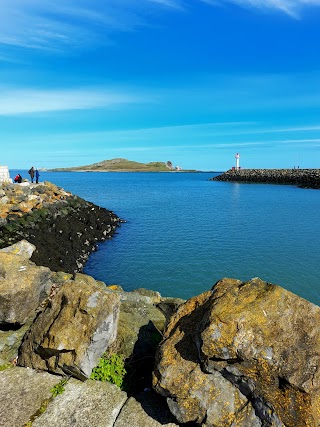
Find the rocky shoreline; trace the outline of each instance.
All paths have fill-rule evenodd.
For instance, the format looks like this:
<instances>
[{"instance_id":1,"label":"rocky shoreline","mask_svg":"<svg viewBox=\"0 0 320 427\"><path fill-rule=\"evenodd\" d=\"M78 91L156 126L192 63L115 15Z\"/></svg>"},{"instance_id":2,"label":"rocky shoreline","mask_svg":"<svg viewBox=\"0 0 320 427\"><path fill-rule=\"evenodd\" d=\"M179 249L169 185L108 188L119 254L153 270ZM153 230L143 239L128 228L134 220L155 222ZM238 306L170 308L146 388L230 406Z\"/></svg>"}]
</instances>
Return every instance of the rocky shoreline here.
<instances>
[{"instance_id":1,"label":"rocky shoreline","mask_svg":"<svg viewBox=\"0 0 320 427\"><path fill-rule=\"evenodd\" d=\"M231 169L209 180L218 181L232 181L236 182L259 183L289 184L304 188L320 189L320 169L238 169Z\"/></svg>"},{"instance_id":2,"label":"rocky shoreline","mask_svg":"<svg viewBox=\"0 0 320 427\"><path fill-rule=\"evenodd\" d=\"M0 189L0 249L24 239L35 245L36 249L32 256L32 260L38 265L49 267L52 271L64 271L70 273L81 271L90 254L96 250L98 242L111 238L122 221L116 214L82 199L48 182L33 184L27 182L20 184L3 183Z\"/></svg>"},{"instance_id":3,"label":"rocky shoreline","mask_svg":"<svg viewBox=\"0 0 320 427\"><path fill-rule=\"evenodd\" d=\"M1 427L128 427L178 427L317 427L320 422L320 308L280 287L255 278L246 282L225 278L216 283L211 289L186 301L162 296L156 291L143 289L127 292L117 286L109 286L74 270L80 267L77 262L89 235L93 245L99 238L110 238L120 220L115 214L92 205L46 182L41 186L28 186L27 190L5 184L0 188L2 239L0 254L0 408ZM91 373L106 354L121 357L125 363L124 390L111 383L90 379ZM83 247L76 255L52 251L54 270L40 263L46 259L46 241L48 223L54 230L50 239L61 238L59 245L70 244L82 224L85 237L76 241L75 249ZM36 228L44 234L38 236L39 248L23 239L9 246L21 236L35 237ZM61 234L60 227L52 227L55 220L73 218ZM59 268L61 256L66 266L70 265L70 272ZM22 226L24 217L28 218L25 230ZM94 223L95 215L103 217ZM44 208L49 212L39 216ZM34 262L35 252L40 258Z\"/></svg>"}]
</instances>

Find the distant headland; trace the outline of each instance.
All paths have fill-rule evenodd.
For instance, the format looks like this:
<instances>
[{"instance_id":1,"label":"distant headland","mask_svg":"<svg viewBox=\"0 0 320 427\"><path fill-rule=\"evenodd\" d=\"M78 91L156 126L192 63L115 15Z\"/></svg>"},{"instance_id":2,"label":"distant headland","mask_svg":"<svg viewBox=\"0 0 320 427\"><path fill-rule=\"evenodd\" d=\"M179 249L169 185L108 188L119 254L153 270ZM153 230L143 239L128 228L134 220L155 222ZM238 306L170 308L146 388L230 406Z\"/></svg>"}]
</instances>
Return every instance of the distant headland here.
<instances>
[{"instance_id":1,"label":"distant headland","mask_svg":"<svg viewBox=\"0 0 320 427\"><path fill-rule=\"evenodd\" d=\"M126 159L120 158L117 158L109 160L104 160L100 162L88 165L74 167L50 169L51 172L66 171L89 172L178 172L182 171L185 172L189 172L192 170L184 170L178 166L174 166L171 161L163 162L157 162L143 163L132 161Z\"/></svg>"}]
</instances>

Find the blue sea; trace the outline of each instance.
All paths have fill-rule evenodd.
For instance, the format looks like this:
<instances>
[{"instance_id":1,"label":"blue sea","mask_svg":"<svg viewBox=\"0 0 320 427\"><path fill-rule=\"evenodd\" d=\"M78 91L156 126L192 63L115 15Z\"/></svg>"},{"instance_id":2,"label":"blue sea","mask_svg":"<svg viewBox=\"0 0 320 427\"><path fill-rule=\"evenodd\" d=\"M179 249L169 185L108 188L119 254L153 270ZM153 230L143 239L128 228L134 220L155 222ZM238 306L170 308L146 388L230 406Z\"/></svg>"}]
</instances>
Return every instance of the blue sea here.
<instances>
[{"instance_id":1,"label":"blue sea","mask_svg":"<svg viewBox=\"0 0 320 427\"><path fill-rule=\"evenodd\" d=\"M320 257L319 253L320 235L319 219L320 205L320 190L302 189L289 185L252 184L208 181L217 173L101 173L41 172L40 181L49 181L87 200L113 211L127 223L122 224L113 238L99 245L99 250L91 255L84 271L109 285L114 284L120 285L127 291L142 287L159 291L162 295L188 298L211 288L215 282L224 277L230 277L245 280L255 277L277 284L315 303L320 305ZM23 177L28 177L27 171L19 171ZM11 171L12 178L18 171Z\"/></svg>"}]
</instances>

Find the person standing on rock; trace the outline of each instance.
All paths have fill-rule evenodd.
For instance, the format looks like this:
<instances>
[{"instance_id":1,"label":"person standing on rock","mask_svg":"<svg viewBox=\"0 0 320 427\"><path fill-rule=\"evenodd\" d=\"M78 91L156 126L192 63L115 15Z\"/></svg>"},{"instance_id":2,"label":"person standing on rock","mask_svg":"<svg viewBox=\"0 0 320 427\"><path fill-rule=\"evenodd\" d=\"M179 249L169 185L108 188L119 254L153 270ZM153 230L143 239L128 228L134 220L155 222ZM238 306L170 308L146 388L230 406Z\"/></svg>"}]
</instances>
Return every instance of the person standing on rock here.
<instances>
[{"instance_id":1,"label":"person standing on rock","mask_svg":"<svg viewBox=\"0 0 320 427\"><path fill-rule=\"evenodd\" d=\"M40 182L39 181L39 177L40 175L38 169L35 170L36 183Z\"/></svg>"},{"instance_id":2,"label":"person standing on rock","mask_svg":"<svg viewBox=\"0 0 320 427\"><path fill-rule=\"evenodd\" d=\"M30 176L31 180L31 183L33 183L34 175L35 173L33 165L30 170L28 172Z\"/></svg>"}]
</instances>

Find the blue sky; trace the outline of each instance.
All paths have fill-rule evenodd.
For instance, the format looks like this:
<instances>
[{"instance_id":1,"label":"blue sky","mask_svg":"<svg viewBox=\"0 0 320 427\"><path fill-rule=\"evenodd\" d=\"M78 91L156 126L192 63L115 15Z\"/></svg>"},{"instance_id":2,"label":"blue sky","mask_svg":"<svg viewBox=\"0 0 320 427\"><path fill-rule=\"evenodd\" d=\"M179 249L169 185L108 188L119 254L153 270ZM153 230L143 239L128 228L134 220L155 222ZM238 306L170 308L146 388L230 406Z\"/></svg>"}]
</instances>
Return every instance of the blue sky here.
<instances>
[{"instance_id":1,"label":"blue sky","mask_svg":"<svg viewBox=\"0 0 320 427\"><path fill-rule=\"evenodd\" d=\"M320 162L320 0L29 0L0 0L0 115L1 163L13 168L78 166L118 157L144 162L169 160L185 169L226 170L235 164L234 154L240 152L240 166L251 168L301 167L318 169Z\"/></svg>"}]
</instances>

